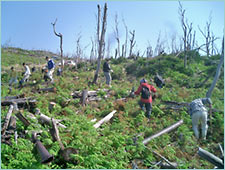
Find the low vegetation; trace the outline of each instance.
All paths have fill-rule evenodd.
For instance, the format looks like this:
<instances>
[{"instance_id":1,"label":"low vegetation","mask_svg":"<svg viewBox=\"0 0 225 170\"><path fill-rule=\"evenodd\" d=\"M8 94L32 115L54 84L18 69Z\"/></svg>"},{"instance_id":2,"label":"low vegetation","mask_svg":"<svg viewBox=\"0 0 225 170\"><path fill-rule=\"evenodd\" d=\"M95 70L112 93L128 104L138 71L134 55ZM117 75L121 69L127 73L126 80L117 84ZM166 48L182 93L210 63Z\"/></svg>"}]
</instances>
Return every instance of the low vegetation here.
<instances>
[{"instance_id":1,"label":"low vegetation","mask_svg":"<svg viewBox=\"0 0 225 170\"><path fill-rule=\"evenodd\" d=\"M45 125L37 126L38 122L27 116L31 112L35 113L35 110L24 109L20 112L31 122L31 126L25 127L21 121L17 119L16 127L19 137L16 144L14 140L14 135L11 136L11 145L1 143L1 169L131 169L134 162L136 163L139 169L145 169L152 168L159 169L160 167L154 164L162 159L151 151L155 151L163 156L171 162L176 162L179 169L212 169L214 166L197 155L198 146L212 153L217 156L221 156L218 147L218 143L224 146L224 74L221 75L212 94L213 107L219 111L213 113L213 119L208 131L207 141L197 141L192 130L191 119L185 107L178 110L168 109L162 101L190 102L196 98L205 97L206 93L212 82L214 74L212 74L206 82L202 83L210 73L214 73L218 64L208 64L212 61L218 61L219 56L214 56L210 58L202 57L198 55L192 58L187 68L183 68L183 59L172 55L167 55L150 58L139 58L136 60L121 58L117 59L112 59L111 66L114 71L112 74L112 87L110 88L105 85L105 80L102 71L100 72L98 84L93 84L88 86L88 82L93 80L96 64L87 62L79 64L79 68L71 67L65 67L62 77L56 76L56 70L54 74L55 79L54 84L49 84L45 83L40 69L33 73L27 86L21 89L13 88L9 95L8 82L10 78L6 72L12 65L19 69L18 74L20 80L22 77L22 62L26 61L32 65L41 65L45 64L44 56L37 60L35 56L30 56L30 50L19 54L3 50L2 53L2 63L3 71L1 75L1 96L15 96L20 94L24 94L28 97L35 97L37 101L36 108L40 109L41 113L53 118L63 120L61 123L68 127L65 129L59 127L59 134L63 144L67 148L71 147L76 149L79 153L71 155L73 161L69 162L63 161L61 155L59 154L60 146L58 142L54 142L48 130L49 126ZM123 99L128 96L133 86L138 89L139 81L144 77L157 88L157 95L156 99L153 102L153 108L150 123L148 123L144 112L140 110L138 104L139 97ZM54 156L54 160L48 164L41 164L41 158L31 140L31 132L34 130L42 130L42 134L38 137L50 154ZM79 99L74 99L71 95L72 92L85 90L83 89L94 90L102 89L97 94L103 100L90 102L82 106ZM182 125L172 131L154 139L148 143L146 148L142 142L146 138L175 123L181 119L185 122ZM97 129L92 126L96 123L90 121L95 118L99 120L114 110L118 110L111 120ZM166 85L160 89L151 80L157 72L166 80ZM57 91L54 93L36 92L35 89L55 87ZM1 115L2 125L9 108L8 106L1 106ZM55 107L50 112L49 107L49 102L56 102ZM103 89L110 89L110 96L104 98L106 93ZM26 134L23 138L21 134ZM32 83L35 79L36 84ZM137 140L135 145L134 138Z\"/></svg>"}]
</instances>

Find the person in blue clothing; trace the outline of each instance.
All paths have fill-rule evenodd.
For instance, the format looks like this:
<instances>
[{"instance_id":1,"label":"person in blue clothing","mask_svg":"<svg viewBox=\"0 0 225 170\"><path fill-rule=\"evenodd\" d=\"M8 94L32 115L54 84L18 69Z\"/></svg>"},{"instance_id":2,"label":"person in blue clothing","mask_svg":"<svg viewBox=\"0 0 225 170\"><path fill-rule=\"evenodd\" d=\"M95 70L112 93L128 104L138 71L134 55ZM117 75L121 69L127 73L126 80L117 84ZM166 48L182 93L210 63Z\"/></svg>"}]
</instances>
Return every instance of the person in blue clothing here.
<instances>
[{"instance_id":1,"label":"person in blue clothing","mask_svg":"<svg viewBox=\"0 0 225 170\"><path fill-rule=\"evenodd\" d=\"M51 81L52 83L54 81L53 76L55 66L54 61L47 56L46 57L48 71L46 75L47 75L47 76Z\"/></svg>"}]
</instances>

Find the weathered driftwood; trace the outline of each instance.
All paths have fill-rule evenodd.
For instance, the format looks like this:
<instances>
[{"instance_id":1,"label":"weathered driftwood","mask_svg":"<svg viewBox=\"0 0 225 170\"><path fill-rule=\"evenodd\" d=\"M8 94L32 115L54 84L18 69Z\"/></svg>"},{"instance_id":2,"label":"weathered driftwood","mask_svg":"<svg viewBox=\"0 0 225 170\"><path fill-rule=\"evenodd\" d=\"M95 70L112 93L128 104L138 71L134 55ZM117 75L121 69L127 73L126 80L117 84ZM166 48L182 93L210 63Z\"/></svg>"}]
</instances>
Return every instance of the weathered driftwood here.
<instances>
[{"instance_id":1,"label":"weathered driftwood","mask_svg":"<svg viewBox=\"0 0 225 170\"><path fill-rule=\"evenodd\" d=\"M5 135L5 132L8 127L8 126L10 119L11 116L13 111L14 106L12 105L10 105L9 110L6 116L5 121L3 125L1 134L4 135Z\"/></svg>"},{"instance_id":2,"label":"weathered driftwood","mask_svg":"<svg viewBox=\"0 0 225 170\"><path fill-rule=\"evenodd\" d=\"M199 149L197 153L198 153L198 155L206 160L216 166L220 169L224 169L224 165L222 160L213 154L199 147Z\"/></svg>"},{"instance_id":3,"label":"weathered driftwood","mask_svg":"<svg viewBox=\"0 0 225 170\"><path fill-rule=\"evenodd\" d=\"M183 122L183 120L181 120L176 123L168 127L153 135L145 139L144 138L143 144L145 145L150 141L155 138L161 136L163 134L167 133L181 125Z\"/></svg>"},{"instance_id":4,"label":"weathered driftwood","mask_svg":"<svg viewBox=\"0 0 225 170\"><path fill-rule=\"evenodd\" d=\"M106 116L95 124L94 127L97 128L101 126L104 122L108 122L113 116L115 112L116 114L116 110L113 111Z\"/></svg>"},{"instance_id":5,"label":"weathered driftwood","mask_svg":"<svg viewBox=\"0 0 225 170\"><path fill-rule=\"evenodd\" d=\"M52 123L51 118L39 112L41 111L38 109L37 108L35 114L38 115L39 115L39 119L38 120L42 123L49 125L53 124ZM58 126L64 128L66 128L66 126L60 123L59 124L60 120L56 120Z\"/></svg>"},{"instance_id":6,"label":"weathered driftwood","mask_svg":"<svg viewBox=\"0 0 225 170\"><path fill-rule=\"evenodd\" d=\"M153 153L161 158L169 164L172 168L172 169L176 169L177 168L173 165L175 164L171 162L165 158L165 157L158 153L149 148L150 147L145 146L145 148L146 148L153 152Z\"/></svg>"},{"instance_id":7,"label":"weathered driftwood","mask_svg":"<svg viewBox=\"0 0 225 170\"><path fill-rule=\"evenodd\" d=\"M18 112L16 115L19 120L22 121L25 126L29 126L30 124L30 122L20 113L22 112Z\"/></svg>"},{"instance_id":8,"label":"weathered driftwood","mask_svg":"<svg viewBox=\"0 0 225 170\"><path fill-rule=\"evenodd\" d=\"M52 88L46 88L38 89L38 92L56 92L56 88L54 87L50 87Z\"/></svg>"}]
</instances>

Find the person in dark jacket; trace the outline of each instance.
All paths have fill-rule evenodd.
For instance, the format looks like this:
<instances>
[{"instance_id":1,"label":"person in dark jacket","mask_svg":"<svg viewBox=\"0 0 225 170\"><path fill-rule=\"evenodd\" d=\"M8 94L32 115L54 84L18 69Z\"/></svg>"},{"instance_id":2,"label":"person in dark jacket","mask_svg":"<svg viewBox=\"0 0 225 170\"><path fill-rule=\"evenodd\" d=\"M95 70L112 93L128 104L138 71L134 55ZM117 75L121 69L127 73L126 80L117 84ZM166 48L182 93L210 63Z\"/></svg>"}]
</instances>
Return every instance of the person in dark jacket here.
<instances>
[{"instance_id":1,"label":"person in dark jacket","mask_svg":"<svg viewBox=\"0 0 225 170\"><path fill-rule=\"evenodd\" d=\"M134 92L135 95L140 95L138 94L142 93L141 96L141 100L140 98L139 104L142 110L144 110L144 105L146 109L146 115L149 120L150 118L150 117L152 109L152 97L151 93L154 92L154 93L156 92L156 88L153 86L147 83L147 80L143 79L140 82L140 86L139 86L137 91ZM149 90L149 94L147 95L142 94L145 93L146 93L146 88L148 92Z\"/></svg>"},{"instance_id":2,"label":"person in dark jacket","mask_svg":"<svg viewBox=\"0 0 225 170\"><path fill-rule=\"evenodd\" d=\"M106 60L103 65L103 70L106 80L106 84L110 86L111 88L111 76L110 71L113 72L113 71L110 66L109 63L109 59L106 59Z\"/></svg>"}]
</instances>

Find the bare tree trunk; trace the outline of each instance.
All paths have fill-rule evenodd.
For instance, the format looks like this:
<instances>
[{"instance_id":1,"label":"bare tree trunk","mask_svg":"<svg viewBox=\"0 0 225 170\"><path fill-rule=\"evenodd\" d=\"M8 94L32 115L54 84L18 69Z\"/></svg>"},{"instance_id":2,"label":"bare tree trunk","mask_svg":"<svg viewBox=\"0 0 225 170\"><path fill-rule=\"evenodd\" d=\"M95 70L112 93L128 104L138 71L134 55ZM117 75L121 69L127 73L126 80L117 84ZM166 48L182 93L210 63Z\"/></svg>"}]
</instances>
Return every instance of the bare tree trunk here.
<instances>
[{"instance_id":1,"label":"bare tree trunk","mask_svg":"<svg viewBox=\"0 0 225 170\"><path fill-rule=\"evenodd\" d=\"M118 59L120 56L120 41L119 37L118 24L119 24L118 21L118 16L116 13L115 18L115 31L114 32L118 47L117 46L118 51L117 49Z\"/></svg>"},{"instance_id":2,"label":"bare tree trunk","mask_svg":"<svg viewBox=\"0 0 225 170\"><path fill-rule=\"evenodd\" d=\"M93 60L94 54L94 42L91 37L92 46L90 54L90 62L94 61Z\"/></svg>"},{"instance_id":3,"label":"bare tree trunk","mask_svg":"<svg viewBox=\"0 0 225 170\"><path fill-rule=\"evenodd\" d=\"M176 123L170 126L165 129L162 130L154 135L151 136L145 139L144 138L143 144L145 145L151 140L157 137L163 135L161 134L167 133L179 126L183 123L183 120L181 120Z\"/></svg>"},{"instance_id":4,"label":"bare tree trunk","mask_svg":"<svg viewBox=\"0 0 225 170\"><path fill-rule=\"evenodd\" d=\"M22 122L24 122L22 123L26 126L29 126L30 124L30 123L19 111L16 115L17 118Z\"/></svg>"},{"instance_id":5,"label":"bare tree trunk","mask_svg":"<svg viewBox=\"0 0 225 170\"><path fill-rule=\"evenodd\" d=\"M183 31L183 35L182 40L183 38L184 54L184 65L185 69L187 66L187 62L188 56L187 52L190 48L191 49L192 32L192 22L189 26L187 19L186 17L185 19L185 10L180 2L179 0L179 9L180 19ZM186 18L186 22L185 20Z\"/></svg>"},{"instance_id":6,"label":"bare tree trunk","mask_svg":"<svg viewBox=\"0 0 225 170\"><path fill-rule=\"evenodd\" d=\"M39 112L41 111L38 109L36 109L35 115L39 115L39 121L49 125L51 125L51 121L52 122L50 117L47 116ZM57 125L63 128L66 128L66 126L60 123L59 124L60 120L55 120L57 121Z\"/></svg>"},{"instance_id":7,"label":"bare tree trunk","mask_svg":"<svg viewBox=\"0 0 225 170\"><path fill-rule=\"evenodd\" d=\"M93 82L94 83L96 84L97 82L99 72L101 63L102 55L103 57L103 51L102 53L104 46L105 43L104 42L106 27L107 11L107 5L105 2L104 11L103 20L102 24L101 37L101 38L99 42L98 57L97 69L96 70ZM99 6L98 4L98 8L100 8Z\"/></svg>"},{"instance_id":8,"label":"bare tree trunk","mask_svg":"<svg viewBox=\"0 0 225 170\"><path fill-rule=\"evenodd\" d=\"M199 26L198 27L203 36L204 36L206 44L206 52L208 58L211 54L210 53L210 45L212 44L213 47L213 41L211 41L215 38L212 34L211 36L210 30L211 22L211 15L210 13L209 19L210 20L206 22L206 26L204 32L201 30Z\"/></svg>"},{"instance_id":9,"label":"bare tree trunk","mask_svg":"<svg viewBox=\"0 0 225 170\"><path fill-rule=\"evenodd\" d=\"M98 19L97 24L97 49L99 49L100 37L100 30L101 16L101 10L100 5L97 5L98 11L98 17L97 21Z\"/></svg>"},{"instance_id":10,"label":"bare tree trunk","mask_svg":"<svg viewBox=\"0 0 225 170\"><path fill-rule=\"evenodd\" d=\"M132 33L130 30L131 37L132 36L130 40L130 50L129 57L131 57L133 48L135 45L136 41L134 41L135 34L135 30L134 29Z\"/></svg>"},{"instance_id":11,"label":"bare tree trunk","mask_svg":"<svg viewBox=\"0 0 225 170\"><path fill-rule=\"evenodd\" d=\"M56 33L55 28L55 24L56 26L57 18L54 23L50 23L53 25L53 30L56 36L58 36L60 39L60 48L61 62L61 70L62 72L64 67L63 60L63 50L62 46L63 42L63 35L60 33Z\"/></svg>"},{"instance_id":12,"label":"bare tree trunk","mask_svg":"<svg viewBox=\"0 0 225 170\"><path fill-rule=\"evenodd\" d=\"M220 61L217 67L216 74L212 83L207 93L206 92L206 97L210 98L212 94L212 92L215 86L217 81L219 78L222 66L224 62L224 39L223 37L222 46L222 53L220 59Z\"/></svg>"},{"instance_id":13,"label":"bare tree trunk","mask_svg":"<svg viewBox=\"0 0 225 170\"><path fill-rule=\"evenodd\" d=\"M2 137L4 135L9 123L10 118L12 114L14 107L13 105L10 105L9 110L6 116L4 126L3 124L1 135L2 133Z\"/></svg>"},{"instance_id":14,"label":"bare tree trunk","mask_svg":"<svg viewBox=\"0 0 225 170\"><path fill-rule=\"evenodd\" d=\"M113 116L116 111L115 109L114 111L113 111L106 116L95 124L94 126L96 129L101 126L104 122L108 122Z\"/></svg>"},{"instance_id":15,"label":"bare tree trunk","mask_svg":"<svg viewBox=\"0 0 225 170\"><path fill-rule=\"evenodd\" d=\"M122 20L126 31L126 36L124 46L124 55L123 55L126 59L127 51L127 45L128 33L128 29L124 19Z\"/></svg>"},{"instance_id":16,"label":"bare tree trunk","mask_svg":"<svg viewBox=\"0 0 225 170\"><path fill-rule=\"evenodd\" d=\"M216 166L220 169L224 169L224 164L222 160L211 153L199 147L199 148L198 152L197 152L199 156L205 159L209 162Z\"/></svg>"}]
</instances>

